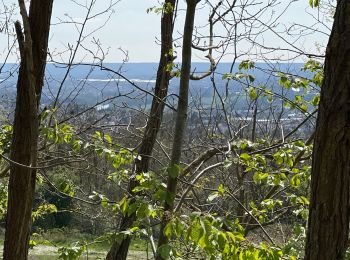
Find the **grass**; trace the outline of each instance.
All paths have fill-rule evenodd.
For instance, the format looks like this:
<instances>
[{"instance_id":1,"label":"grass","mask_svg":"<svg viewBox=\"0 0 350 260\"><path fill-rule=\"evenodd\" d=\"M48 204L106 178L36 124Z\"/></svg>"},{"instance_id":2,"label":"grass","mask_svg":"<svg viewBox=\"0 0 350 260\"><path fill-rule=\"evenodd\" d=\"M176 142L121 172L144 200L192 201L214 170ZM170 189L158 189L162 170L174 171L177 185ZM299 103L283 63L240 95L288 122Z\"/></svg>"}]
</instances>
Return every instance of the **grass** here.
<instances>
[{"instance_id":1,"label":"grass","mask_svg":"<svg viewBox=\"0 0 350 260\"><path fill-rule=\"evenodd\" d=\"M49 245L59 247L66 246L64 247L70 246L74 244L78 241L90 244L88 248L96 251L108 251L111 245L108 241L104 241L96 243L92 243L100 236L84 233L82 233L77 230L73 229L64 228L62 229L54 229L39 233L40 234L34 234L31 238L39 244ZM130 250L139 251L146 251L147 245L146 241L142 239L133 239L130 246ZM149 246L149 250L151 249Z\"/></svg>"},{"instance_id":2,"label":"grass","mask_svg":"<svg viewBox=\"0 0 350 260\"><path fill-rule=\"evenodd\" d=\"M34 234L31 238L38 244L34 248L30 250L29 260L43 260L58 259L58 248L63 247L72 247L78 242L88 244L88 253L85 252L79 259L104 259L111 245L108 241L105 241L97 243L93 243L98 236L93 236L95 235L80 232L74 229L62 228L64 229L54 229ZM133 239L130 246L128 259L133 260L139 260L146 259L146 253L147 243L141 239ZM3 246L3 238L0 237L0 242ZM149 252L151 252L151 248L149 246Z\"/></svg>"},{"instance_id":3,"label":"grass","mask_svg":"<svg viewBox=\"0 0 350 260\"><path fill-rule=\"evenodd\" d=\"M39 255L33 254L29 256L29 260L52 260L57 259L57 255L49 254L41 254ZM131 251L129 254L127 259L130 260L147 260L146 254L143 252L135 252ZM81 260L86 260L86 259L90 260L105 259L105 255L88 255L88 256L85 254L78 259Z\"/></svg>"}]
</instances>

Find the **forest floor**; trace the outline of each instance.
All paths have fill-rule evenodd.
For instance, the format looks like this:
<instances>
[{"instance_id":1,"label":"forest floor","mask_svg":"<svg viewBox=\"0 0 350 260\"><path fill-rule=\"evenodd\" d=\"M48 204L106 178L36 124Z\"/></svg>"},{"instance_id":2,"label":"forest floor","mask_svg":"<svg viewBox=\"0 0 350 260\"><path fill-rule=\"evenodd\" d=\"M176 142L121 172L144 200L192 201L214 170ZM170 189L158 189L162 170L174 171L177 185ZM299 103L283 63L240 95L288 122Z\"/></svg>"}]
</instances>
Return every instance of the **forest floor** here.
<instances>
[{"instance_id":1,"label":"forest floor","mask_svg":"<svg viewBox=\"0 0 350 260\"><path fill-rule=\"evenodd\" d=\"M44 245L38 245L31 249L29 255L29 260L52 260L59 259L59 255L57 249L57 247ZM105 259L105 257L107 253L107 251L98 251L93 250L85 252L84 252L79 259L83 260L90 260ZM150 259L152 258L147 258L147 255L145 251L137 251L131 250L128 256L128 260L143 260ZM0 249L0 254L2 255L3 246L1 244Z\"/></svg>"},{"instance_id":2,"label":"forest floor","mask_svg":"<svg viewBox=\"0 0 350 260\"><path fill-rule=\"evenodd\" d=\"M92 243L97 237L93 235L79 232L78 230L64 228L62 229L54 229L44 232L36 233L32 235L31 239L37 243L32 250L30 248L29 256L29 260L52 260L59 259L59 248L66 247L75 247L79 241L83 241L89 245L86 251L81 256L79 259L89 260L104 259L111 245L107 242L99 243ZM132 241L129 252L128 260L143 260L150 259L152 258L147 258L146 245L143 240L138 239ZM2 255L4 238L4 230L0 228L0 259Z\"/></svg>"},{"instance_id":3,"label":"forest floor","mask_svg":"<svg viewBox=\"0 0 350 260\"><path fill-rule=\"evenodd\" d=\"M57 248L53 246L38 245L34 249L30 250L30 253L29 260L51 260L58 259L58 255ZM84 252L79 259L95 260L98 259L105 259L107 252L91 250L92 251ZM145 251L130 251L129 253L128 260L140 260L147 259L147 256Z\"/></svg>"},{"instance_id":4,"label":"forest floor","mask_svg":"<svg viewBox=\"0 0 350 260\"><path fill-rule=\"evenodd\" d=\"M58 255L59 256L57 247L44 245L38 245L31 249L29 255L30 253L29 259L32 260L43 260L58 259ZM88 254L83 254L80 259L103 259L105 255L105 252L91 251L92 252L88 252Z\"/></svg>"},{"instance_id":5,"label":"forest floor","mask_svg":"<svg viewBox=\"0 0 350 260\"><path fill-rule=\"evenodd\" d=\"M32 239L38 244L32 249L30 249L29 260L51 260L59 259L59 248L77 246L79 241L86 243L89 245L87 250L81 255L80 260L84 259L89 260L105 259L107 253L111 245L106 240L105 242L93 243L93 241L98 237L87 233L82 233L74 229L62 228L64 229L54 229L39 233L33 234ZM271 234L277 244L286 243L293 233L293 226L289 224L275 224L264 228ZM131 244L127 260L143 260L152 259L150 246L148 252L148 258L146 249L147 247L145 240L138 239L134 239ZM269 242L267 238L259 228L258 228L248 234L247 241L253 242L257 244L261 242ZM0 228L0 258L1 258L3 247L3 241L4 235Z\"/></svg>"}]
</instances>

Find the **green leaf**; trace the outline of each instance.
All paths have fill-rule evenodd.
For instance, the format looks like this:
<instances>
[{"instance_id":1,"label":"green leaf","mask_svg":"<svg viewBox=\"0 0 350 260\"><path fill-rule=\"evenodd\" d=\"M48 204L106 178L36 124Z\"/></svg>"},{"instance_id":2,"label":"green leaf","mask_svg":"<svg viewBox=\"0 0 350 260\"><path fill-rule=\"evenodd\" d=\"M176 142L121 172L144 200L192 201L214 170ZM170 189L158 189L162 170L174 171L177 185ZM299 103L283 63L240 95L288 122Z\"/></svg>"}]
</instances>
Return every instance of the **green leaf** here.
<instances>
[{"instance_id":1,"label":"green leaf","mask_svg":"<svg viewBox=\"0 0 350 260\"><path fill-rule=\"evenodd\" d=\"M254 76L250 74L249 73L248 78L251 83L255 81L255 76Z\"/></svg>"},{"instance_id":2,"label":"green leaf","mask_svg":"<svg viewBox=\"0 0 350 260\"><path fill-rule=\"evenodd\" d=\"M234 78L238 80L243 79L241 78L245 78L245 74L241 73L236 73L235 75L234 73Z\"/></svg>"},{"instance_id":3,"label":"green leaf","mask_svg":"<svg viewBox=\"0 0 350 260\"><path fill-rule=\"evenodd\" d=\"M249 60L246 60L242 61L239 65L239 70L243 70L242 69L246 70L254 68L255 66L254 62Z\"/></svg>"},{"instance_id":4,"label":"green leaf","mask_svg":"<svg viewBox=\"0 0 350 260\"><path fill-rule=\"evenodd\" d=\"M101 202L100 202L102 207L104 207L108 206L109 202L109 200L105 197L104 196L101 200Z\"/></svg>"},{"instance_id":5,"label":"green leaf","mask_svg":"<svg viewBox=\"0 0 350 260\"><path fill-rule=\"evenodd\" d=\"M163 245L162 245L158 248L157 253L158 254L164 259L169 259L172 248L169 244L165 244Z\"/></svg>"},{"instance_id":6,"label":"green leaf","mask_svg":"<svg viewBox=\"0 0 350 260\"><path fill-rule=\"evenodd\" d=\"M241 159L245 161L249 160L250 158L251 160L251 156L250 155L246 153L242 153L240 156L240 160Z\"/></svg>"},{"instance_id":7,"label":"green leaf","mask_svg":"<svg viewBox=\"0 0 350 260\"><path fill-rule=\"evenodd\" d=\"M201 225L197 222L192 227L190 231L190 236L191 240L195 242L195 243L199 243L198 242L204 234L204 231Z\"/></svg>"},{"instance_id":8,"label":"green leaf","mask_svg":"<svg viewBox=\"0 0 350 260\"><path fill-rule=\"evenodd\" d=\"M301 106L301 109L303 112L307 112L308 110L307 104L306 106L305 104Z\"/></svg>"},{"instance_id":9,"label":"green leaf","mask_svg":"<svg viewBox=\"0 0 350 260\"><path fill-rule=\"evenodd\" d=\"M232 74L228 73L224 73L222 77L222 80L232 79Z\"/></svg>"},{"instance_id":10,"label":"green leaf","mask_svg":"<svg viewBox=\"0 0 350 260\"><path fill-rule=\"evenodd\" d=\"M165 201L168 205L172 205L174 201L175 197L175 194L167 191L166 193L165 191Z\"/></svg>"},{"instance_id":11,"label":"green leaf","mask_svg":"<svg viewBox=\"0 0 350 260\"><path fill-rule=\"evenodd\" d=\"M70 184L65 181L63 181L60 185L60 190L64 193L72 197L73 197L75 193L74 192Z\"/></svg>"},{"instance_id":12,"label":"green leaf","mask_svg":"<svg viewBox=\"0 0 350 260\"><path fill-rule=\"evenodd\" d=\"M313 106L318 106L320 101L320 95L315 95L317 96L314 96L311 102Z\"/></svg>"},{"instance_id":13,"label":"green leaf","mask_svg":"<svg viewBox=\"0 0 350 260\"><path fill-rule=\"evenodd\" d=\"M129 202L128 198L126 197L124 197L119 203L119 205L120 209L124 216L125 215L126 215Z\"/></svg>"},{"instance_id":14,"label":"green leaf","mask_svg":"<svg viewBox=\"0 0 350 260\"><path fill-rule=\"evenodd\" d=\"M315 7L319 7L319 0L309 0L309 3L312 8Z\"/></svg>"},{"instance_id":15,"label":"green leaf","mask_svg":"<svg viewBox=\"0 0 350 260\"><path fill-rule=\"evenodd\" d=\"M170 221L165 227L163 231L164 235L170 240L172 236L173 232L172 224L174 224Z\"/></svg>"},{"instance_id":16,"label":"green leaf","mask_svg":"<svg viewBox=\"0 0 350 260\"><path fill-rule=\"evenodd\" d=\"M32 249L37 245L37 242L33 240L29 240L29 248Z\"/></svg>"},{"instance_id":17,"label":"green leaf","mask_svg":"<svg viewBox=\"0 0 350 260\"><path fill-rule=\"evenodd\" d=\"M175 230L178 237L182 236L185 229L185 225L179 220L176 221Z\"/></svg>"},{"instance_id":18,"label":"green leaf","mask_svg":"<svg viewBox=\"0 0 350 260\"><path fill-rule=\"evenodd\" d=\"M224 232L219 232L218 239L218 244L220 249L222 250L224 249L227 242L227 238Z\"/></svg>"},{"instance_id":19,"label":"green leaf","mask_svg":"<svg viewBox=\"0 0 350 260\"><path fill-rule=\"evenodd\" d=\"M104 137L107 142L107 143L111 145L113 142L111 136L107 134L105 134Z\"/></svg>"},{"instance_id":20,"label":"green leaf","mask_svg":"<svg viewBox=\"0 0 350 260\"><path fill-rule=\"evenodd\" d=\"M135 202L131 204L130 203L127 209L128 216L130 216L134 213L135 213L139 205L137 202Z\"/></svg>"},{"instance_id":21,"label":"green leaf","mask_svg":"<svg viewBox=\"0 0 350 260\"><path fill-rule=\"evenodd\" d=\"M140 219L144 218L149 216L150 212L150 210L147 203L142 203L140 207L138 209L136 213L137 217Z\"/></svg>"},{"instance_id":22,"label":"green leaf","mask_svg":"<svg viewBox=\"0 0 350 260\"><path fill-rule=\"evenodd\" d=\"M300 95L296 95L295 97L295 101L298 103L301 103L302 101L302 97Z\"/></svg>"},{"instance_id":23,"label":"green leaf","mask_svg":"<svg viewBox=\"0 0 350 260\"><path fill-rule=\"evenodd\" d=\"M72 144L72 148L74 152L79 152L81 148L81 146L83 142L80 140L74 140Z\"/></svg>"},{"instance_id":24,"label":"green leaf","mask_svg":"<svg viewBox=\"0 0 350 260\"><path fill-rule=\"evenodd\" d=\"M269 176L268 173L255 172L253 177L253 181L257 184L259 184L263 181L267 180L268 176Z\"/></svg>"},{"instance_id":25,"label":"green leaf","mask_svg":"<svg viewBox=\"0 0 350 260\"><path fill-rule=\"evenodd\" d=\"M173 165L167 169L168 174L171 178L175 179L179 176L181 169L179 165L175 164L176 165Z\"/></svg>"},{"instance_id":26,"label":"green leaf","mask_svg":"<svg viewBox=\"0 0 350 260\"><path fill-rule=\"evenodd\" d=\"M290 184L292 187L296 187L295 188L300 186L301 182L300 177L297 173L296 175L294 175L290 181Z\"/></svg>"},{"instance_id":27,"label":"green leaf","mask_svg":"<svg viewBox=\"0 0 350 260\"><path fill-rule=\"evenodd\" d=\"M255 88L251 87L248 89L248 94L250 99L252 100L256 100L257 96L257 90L256 92Z\"/></svg>"},{"instance_id":28,"label":"green leaf","mask_svg":"<svg viewBox=\"0 0 350 260\"><path fill-rule=\"evenodd\" d=\"M218 187L218 191L222 196L224 194L226 190L225 189L224 185L222 184L221 183Z\"/></svg>"}]
</instances>

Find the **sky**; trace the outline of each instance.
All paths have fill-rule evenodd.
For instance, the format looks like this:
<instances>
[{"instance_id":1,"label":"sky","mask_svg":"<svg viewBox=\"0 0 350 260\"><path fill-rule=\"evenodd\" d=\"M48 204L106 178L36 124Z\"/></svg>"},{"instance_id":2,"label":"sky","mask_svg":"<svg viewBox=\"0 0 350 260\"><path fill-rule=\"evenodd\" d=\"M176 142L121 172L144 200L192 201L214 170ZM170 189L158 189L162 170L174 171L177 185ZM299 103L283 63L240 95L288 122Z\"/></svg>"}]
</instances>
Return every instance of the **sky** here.
<instances>
[{"instance_id":1,"label":"sky","mask_svg":"<svg viewBox=\"0 0 350 260\"><path fill-rule=\"evenodd\" d=\"M127 51L129 62L157 62L159 58L159 45L156 38L160 36L160 15L152 12L147 14L148 7L159 6L158 0L121 0L113 6L113 11L109 11L87 22L84 36L88 35L83 41L83 48L79 49L74 60L78 61L92 61L92 55L87 49L91 50L96 53L97 47L93 42L98 42L103 50L109 50L104 61L109 62L121 62L125 57ZM300 23L325 32L326 33L314 33L303 37L296 35L279 37L271 31L258 24L254 30L264 30L264 34L253 37L261 44L272 47L290 48L289 41L307 52L317 53L322 51L327 42L327 36L328 32L325 26L315 23L320 17L319 11L308 7L309 0L291 0L292 3L284 14L283 11L290 1L288 0L261 0L264 4L273 1L279 4L265 12L260 18L265 22L269 22L275 17L280 16L275 30L279 32L295 23ZM67 50L69 45L73 50L79 36L79 32L73 24L66 22L73 20L77 22L83 22L86 14L86 9L83 5L90 2L89 0L75 0L80 6L70 0L54 0L52 23L49 45L50 52L55 60L64 62L69 59L71 52ZM196 25L199 32L206 33L208 28L203 26L207 24L209 9L204 7L203 0L197 8ZM185 0L179 0L178 22L175 29L174 38L180 37L184 19ZM4 59L7 46L7 35L0 33L0 63ZM248 42L242 40L238 48L240 53L246 52L257 53L262 51L255 47L251 48ZM96 14L104 10L109 4L111 0L97 0L91 14ZM14 0L3 0L0 4L0 22L4 20L3 5L8 5L17 2ZM285 60L294 55L287 52L280 54L275 52L264 55L270 58L280 57L284 55ZM203 57L207 54L195 52L193 61L207 61ZM227 50L228 54L220 59L224 61L231 61L234 56L230 54L231 50ZM225 35L225 28L216 28L217 35ZM250 14L257 12L257 7L253 7L249 10ZM241 3L251 2L256 0L237 0ZM9 61L16 61L16 56L11 55ZM304 57L297 57L298 61L306 58ZM330 27L331 20L325 22ZM239 33L245 30L242 26ZM180 39L177 44L181 45ZM218 2L213 0L212 4ZM218 53L217 58L221 58Z\"/></svg>"}]
</instances>

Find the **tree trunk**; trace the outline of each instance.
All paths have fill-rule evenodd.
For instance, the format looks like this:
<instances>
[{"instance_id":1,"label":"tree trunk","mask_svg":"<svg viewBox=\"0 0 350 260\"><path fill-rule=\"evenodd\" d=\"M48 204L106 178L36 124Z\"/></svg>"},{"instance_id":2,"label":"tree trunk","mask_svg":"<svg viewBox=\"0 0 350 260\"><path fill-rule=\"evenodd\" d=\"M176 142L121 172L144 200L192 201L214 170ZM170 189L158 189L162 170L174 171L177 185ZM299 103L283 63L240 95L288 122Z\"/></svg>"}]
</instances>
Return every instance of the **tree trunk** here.
<instances>
[{"instance_id":1,"label":"tree trunk","mask_svg":"<svg viewBox=\"0 0 350 260\"><path fill-rule=\"evenodd\" d=\"M182 52L182 62L178 104L176 121L175 125L170 168L180 164L180 160L182 151L182 145L184 138L184 133L186 129L188 106L189 85L192 53L192 36L193 32L196 7L198 0L187 0L187 8L184 29ZM168 222L174 207L174 201L176 193L177 183L177 177L168 174L167 191L171 199L165 202L164 209L164 214L162 219L158 244L158 250L168 243L168 238L164 235L163 231ZM164 259L162 255L158 252L156 258L158 260Z\"/></svg>"},{"instance_id":2,"label":"tree trunk","mask_svg":"<svg viewBox=\"0 0 350 260\"><path fill-rule=\"evenodd\" d=\"M324 82L321 89L321 97L317 122L315 141L313 154L310 208L305 259L309 260L324 259L330 260L335 259L344 259L347 247L349 223L349 195L350 163L350 44L350 0L338 0L333 27L327 48L324 73Z\"/></svg>"},{"instance_id":3,"label":"tree trunk","mask_svg":"<svg viewBox=\"0 0 350 260\"><path fill-rule=\"evenodd\" d=\"M168 67L173 61L173 57L171 53L173 40L172 38L173 30L174 9L176 0L166 0L164 6L172 5L173 9L163 13L161 21L161 52L154 92L155 96L153 99L149 118L141 144L138 153L140 156L140 160L135 160L135 173L132 177L129 183L128 192L130 196L134 196L133 190L138 184L135 178L135 175L143 172L148 172L149 168L149 164L154 145L160 128L167 95L170 78L170 71ZM107 260L125 260L127 256L129 247L132 238L128 236L121 241L113 243L113 244L107 256ZM123 216L119 227L119 231L124 231L130 228L135 219L135 214Z\"/></svg>"},{"instance_id":4,"label":"tree trunk","mask_svg":"<svg viewBox=\"0 0 350 260\"><path fill-rule=\"evenodd\" d=\"M51 13L53 0L32 0L30 5L29 24L31 29L27 31L25 19L26 14L22 13L24 24L25 39L22 34L19 22L16 25L17 32L21 51L21 63L17 85L17 96L13 132L13 138L10 158L14 161L23 165L30 166L36 166L37 154L38 126L39 126L38 115L38 108L41 93L46 62ZM4 247L4 259L11 260L19 260L28 258L28 250L31 225L32 204L35 190L36 171L27 167L11 165L8 196L8 206L6 220L6 229ZM27 42L30 37L31 41Z\"/></svg>"}]
</instances>

